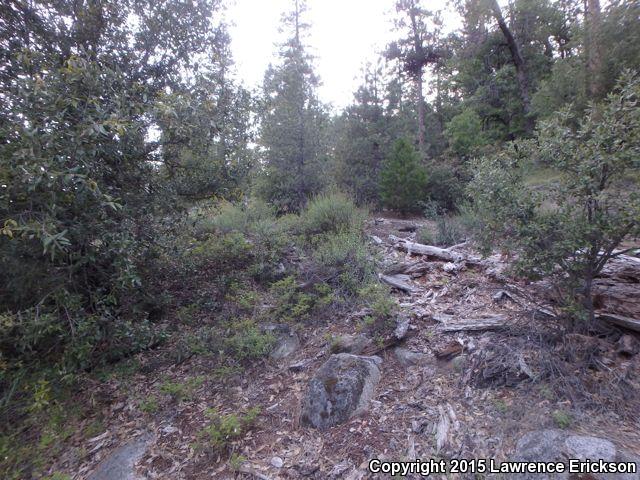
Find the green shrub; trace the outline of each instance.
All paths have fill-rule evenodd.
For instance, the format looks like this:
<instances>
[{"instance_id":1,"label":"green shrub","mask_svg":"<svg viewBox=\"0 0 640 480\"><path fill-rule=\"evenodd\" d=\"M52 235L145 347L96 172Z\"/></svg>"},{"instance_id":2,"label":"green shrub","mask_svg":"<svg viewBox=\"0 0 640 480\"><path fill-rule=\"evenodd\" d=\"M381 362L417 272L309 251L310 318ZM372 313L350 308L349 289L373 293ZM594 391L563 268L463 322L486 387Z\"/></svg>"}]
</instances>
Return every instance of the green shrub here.
<instances>
[{"instance_id":1,"label":"green shrub","mask_svg":"<svg viewBox=\"0 0 640 480\"><path fill-rule=\"evenodd\" d=\"M366 213L355 205L352 200L343 194L339 193L331 193L318 196L311 200L304 211L300 214L300 223L302 232L307 236L331 233L336 233L344 231L361 231L366 219Z\"/></svg>"},{"instance_id":2,"label":"green shrub","mask_svg":"<svg viewBox=\"0 0 640 480\"><path fill-rule=\"evenodd\" d=\"M359 299L363 304L371 309L371 315L364 317L360 327L362 329L367 329L370 333L375 334L387 333L395 327L395 317L398 312L398 307L392 296L388 287L376 281L372 281L364 286L358 291Z\"/></svg>"},{"instance_id":3,"label":"green shrub","mask_svg":"<svg viewBox=\"0 0 640 480\"><path fill-rule=\"evenodd\" d=\"M482 120L476 111L468 108L452 118L446 125L444 133L448 140L450 149L456 154L465 156L474 154L479 149L488 142L482 127Z\"/></svg>"},{"instance_id":4,"label":"green shrub","mask_svg":"<svg viewBox=\"0 0 640 480\"><path fill-rule=\"evenodd\" d=\"M314 310L330 304L333 300L333 293L331 288L327 285L323 283L315 285L308 291L301 291L294 277L288 276L272 285L270 292L274 300L274 307L270 310L269 315L281 322L290 323L308 321L311 317Z\"/></svg>"},{"instance_id":5,"label":"green shrub","mask_svg":"<svg viewBox=\"0 0 640 480\"><path fill-rule=\"evenodd\" d=\"M564 410L554 410L552 413L553 420L559 428L564 429L568 428L573 422L573 418L570 413Z\"/></svg>"},{"instance_id":6,"label":"green shrub","mask_svg":"<svg viewBox=\"0 0 640 480\"><path fill-rule=\"evenodd\" d=\"M233 232L239 232L248 235L252 233L256 224L262 222L269 222L274 223L275 217L275 209L263 201L256 199L252 199L246 206L236 205L229 203L224 203L220 208L219 213L212 218L206 219L201 222L201 228L205 231L214 231L218 233L225 234Z\"/></svg>"},{"instance_id":7,"label":"green shrub","mask_svg":"<svg viewBox=\"0 0 640 480\"><path fill-rule=\"evenodd\" d=\"M275 342L275 338L271 333L262 331L252 320L240 320L230 323L227 329L227 336L223 341L223 346L225 353L240 361L255 360L269 354L273 347Z\"/></svg>"},{"instance_id":8,"label":"green shrub","mask_svg":"<svg viewBox=\"0 0 640 480\"><path fill-rule=\"evenodd\" d=\"M425 192L430 202L437 206L437 213L448 213L456 211L459 203L464 196L464 184L456 175L452 168L444 166L436 166L429 168L429 176L426 183Z\"/></svg>"},{"instance_id":9,"label":"green shrub","mask_svg":"<svg viewBox=\"0 0 640 480\"><path fill-rule=\"evenodd\" d=\"M154 414L159 410L159 403L157 397L152 395L138 402L139 410L145 413Z\"/></svg>"},{"instance_id":10,"label":"green shrub","mask_svg":"<svg viewBox=\"0 0 640 480\"><path fill-rule=\"evenodd\" d=\"M250 265L253 259L252 246L243 234L235 232L217 236L210 236L205 240L197 243L186 255L187 262L200 268L206 268L216 273L225 272L245 268Z\"/></svg>"},{"instance_id":11,"label":"green shrub","mask_svg":"<svg viewBox=\"0 0 640 480\"><path fill-rule=\"evenodd\" d=\"M204 383L204 377L198 376L189 379L183 382L166 380L160 385L160 392L170 396L173 401L180 401L186 399L190 399L198 388Z\"/></svg>"},{"instance_id":12,"label":"green shrub","mask_svg":"<svg viewBox=\"0 0 640 480\"><path fill-rule=\"evenodd\" d=\"M207 410L206 414L211 423L199 432L199 437L205 447L215 454L221 454L226 453L231 443L245 435L248 430L254 425L260 413L260 408L254 407L245 414L240 416L235 414L221 415L216 410L212 409Z\"/></svg>"},{"instance_id":13,"label":"green shrub","mask_svg":"<svg viewBox=\"0 0 640 480\"><path fill-rule=\"evenodd\" d=\"M416 240L420 243L445 247L449 247L463 242L473 238L474 231L477 227L475 218L472 211L463 205L459 215L440 215L435 218L435 228L429 225L422 227L417 231Z\"/></svg>"},{"instance_id":14,"label":"green shrub","mask_svg":"<svg viewBox=\"0 0 640 480\"><path fill-rule=\"evenodd\" d=\"M629 177L637 174L640 169L637 153L640 149L640 77L627 71L614 91L600 105L594 105L581 120L568 108L542 124L535 139L509 145L499 154L481 159L474 168L476 174L468 189L478 215L482 223L477 235L486 253L495 245L517 252L519 272L533 278L548 276L555 278L569 305L581 309L571 318L588 320L591 325L595 319L595 307L593 301L593 283L608 261L617 255L616 250L624 239L640 235L640 196L637 189L629 190L622 187ZM545 165L559 174L554 185L542 190L525 182L524 174L530 165L536 163Z\"/></svg>"},{"instance_id":15,"label":"green shrub","mask_svg":"<svg viewBox=\"0 0 640 480\"><path fill-rule=\"evenodd\" d=\"M345 293L355 294L359 288L370 280L374 274L374 265L370 254L360 235L352 232L343 232L337 234L324 237L323 241L317 246L313 256L314 261L326 269L337 274L337 280L339 285Z\"/></svg>"}]
</instances>

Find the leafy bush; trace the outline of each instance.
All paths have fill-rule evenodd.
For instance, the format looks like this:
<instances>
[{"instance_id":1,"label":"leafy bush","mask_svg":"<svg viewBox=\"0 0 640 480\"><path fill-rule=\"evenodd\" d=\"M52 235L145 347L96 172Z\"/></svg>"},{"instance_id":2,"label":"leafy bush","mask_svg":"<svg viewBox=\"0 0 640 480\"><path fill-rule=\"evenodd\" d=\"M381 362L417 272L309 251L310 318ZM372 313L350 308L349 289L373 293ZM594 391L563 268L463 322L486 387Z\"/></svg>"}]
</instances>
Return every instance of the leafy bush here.
<instances>
[{"instance_id":1,"label":"leafy bush","mask_svg":"<svg viewBox=\"0 0 640 480\"><path fill-rule=\"evenodd\" d=\"M482 128L482 121L478 113L471 109L467 108L461 113L453 117L446 126L444 133L448 140L451 149L455 154L464 156L476 153L478 149L487 143L487 139L484 134Z\"/></svg>"},{"instance_id":2,"label":"leafy bush","mask_svg":"<svg viewBox=\"0 0 640 480\"><path fill-rule=\"evenodd\" d=\"M571 302L578 295L587 318L593 321L594 311L592 296L593 279L611 258L620 253L613 253L626 236L640 235L640 195L636 189L630 190L624 188L625 181L640 170L636 155L640 149L640 78L628 72L604 103L592 107L583 119L578 120L573 112L565 109L543 125L535 140L510 146L498 155L482 159L475 168L476 174L470 186L470 193L482 227L477 235L487 252L496 243L519 253L518 267L521 272L530 276L556 275ZM535 161L549 166L559 173L557 182L543 191L527 184L523 178L524 167Z\"/></svg>"},{"instance_id":3,"label":"leafy bush","mask_svg":"<svg viewBox=\"0 0 640 480\"><path fill-rule=\"evenodd\" d=\"M205 268L213 271L217 273L222 272L226 272L247 267L253 261L252 246L243 234L234 232L219 236L210 236L205 240L196 244L190 251L186 252L186 260L200 268Z\"/></svg>"},{"instance_id":4,"label":"leafy bush","mask_svg":"<svg viewBox=\"0 0 640 480\"><path fill-rule=\"evenodd\" d=\"M308 291L301 291L294 277L288 276L277 282L272 285L270 292L273 297L275 305L270 311L269 315L284 323L304 322L310 319L314 310L330 304L333 299L332 291L326 284L322 283L315 285Z\"/></svg>"},{"instance_id":5,"label":"leafy bush","mask_svg":"<svg viewBox=\"0 0 640 480\"><path fill-rule=\"evenodd\" d=\"M403 214L418 210L418 203L423 197L427 181L427 174L421 164L419 154L407 139L400 139L395 143L391 154L384 163L380 179L381 195L384 205Z\"/></svg>"},{"instance_id":6,"label":"leafy bush","mask_svg":"<svg viewBox=\"0 0 640 480\"><path fill-rule=\"evenodd\" d=\"M309 202L306 209L300 214L300 221L302 233L308 236L321 234L334 233L345 231L361 231L366 217L366 213L360 209L346 196L340 193L332 193L317 196Z\"/></svg>"},{"instance_id":7,"label":"leafy bush","mask_svg":"<svg viewBox=\"0 0 640 480\"><path fill-rule=\"evenodd\" d=\"M226 453L231 442L240 438L254 425L260 413L260 408L254 407L245 414L240 416L235 414L221 415L216 410L212 409L207 410L206 415L210 419L211 423L199 432L199 436L201 441L205 442L204 446L209 449L215 454L219 454Z\"/></svg>"},{"instance_id":8,"label":"leafy bush","mask_svg":"<svg viewBox=\"0 0 640 480\"><path fill-rule=\"evenodd\" d=\"M395 328L395 323L394 318L397 313L398 307L392 296L388 287L378 282L373 281L360 288L358 292L359 299L363 304L371 309L371 315L364 318L361 328L366 328L370 333L375 334L387 333L391 329Z\"/></svg>"},{"instance_id":9,"label":"leafy bush","mask_svg":"<svg viewBox=\"0 0 640 480\"><path fill-rule=\"evenodd\" d=\"M315 262L331 272L337 274L337 280L339 285L344 292L350 294L355 294L360 287L371 279L374 274L374 265L370 254L360 235L352 232L344 232L328 236L317 246L313 256Z\"/></svg>"},{"instance_id":10,"label":"leafy bush","mask_svg":"<svg viewBox=\"0 0 640 480\"><path fill-rule=\"evenodd\" d=\"M230 323L227 329L227 336L223 341L223 346L225 353L241 361L258 359L268 354L274 346L275 338L271 333L262 331L252 320L241 320Z\"/></svg>"},{"instance_id":11,"label":"leafy bush","mask_svg":"<svg viewBox=\"0 0 640 480\"><path fill-rule=\"evenodd\" d=\"M444 166L433 166L429 171L429 176L426 184L425 191L429 201L436 205L438 213L448 213L455 212L459 204L464 197L464 184L456 175L452 168Z\"/></svg>"},{"instance_id":12,"label":"leafy bush","mask_svg":"<svg viewBox=\"0 0 640 480\"><path fill-rule=\"evenodd\" d=\"M424 244L448 247L465 241L470 237L470 233L466 218L460 215L452 216L442 215L436 218L436 224L435 233L430 226L421 227L417 233L417 241Z\"/></svg>"},{"instance_id":13,"label":"leafy bush","mask_svg":"<svg viewBox=\"0 0 640 480\"><path fill-rule=\"evenodd\" d=\"M200 223L200 229L206 231L215 231L219 233L225 234L233 232L238 232L248 235L254 232L255 225L261 222L273 222L275 219L275 210L265 202L257 199L253 199L245 206L233 204L227 202L223 203L218 214L212 217L205 217Z\"/></svg>"}]
</instances>

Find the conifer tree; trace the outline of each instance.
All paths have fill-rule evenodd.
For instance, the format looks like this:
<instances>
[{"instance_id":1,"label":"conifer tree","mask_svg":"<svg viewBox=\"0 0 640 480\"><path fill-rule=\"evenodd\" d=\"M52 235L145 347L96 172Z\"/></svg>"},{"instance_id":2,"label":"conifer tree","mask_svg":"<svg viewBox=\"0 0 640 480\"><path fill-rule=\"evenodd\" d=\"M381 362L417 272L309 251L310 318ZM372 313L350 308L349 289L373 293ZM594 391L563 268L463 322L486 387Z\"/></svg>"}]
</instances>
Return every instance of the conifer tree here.
<instances>
[{"instance_id":1,"label":"conifer tree","mask_svg":"<svg viewBox=\"0 0 640 480\"><path fill-rule=\"evenodd\" d=\"M391 154L387 159L383 167L380 180L381 196L385 205L404 214L408 213L416 209L426 187L427 177L425 170L421 165L419 154L407 139L396 140Z\"/></svg>"},{"instance_id":2,"label":"conifer tree","mask_svg":"<svg viewBox=\"0 0 640 480\"><path fill-rule=\"evenodd\" d=\"M265 173L258 186L258 193L277 206L280 211L296 211L303 207L308 198L319 192L324 185L323 171L327 159L322 140L327 118L322 106L315 95L319 81L313 70L311 59L304 47L303 38L309 26L301 19L307 9L304 0L295 0L293 11L283 16L283 29L292 33L290 39L283 45L279 54L281 61L280 65L268 67L264 81L264 102L262 116L261 142L264 152Z\"/></svg>"}]
</instances>

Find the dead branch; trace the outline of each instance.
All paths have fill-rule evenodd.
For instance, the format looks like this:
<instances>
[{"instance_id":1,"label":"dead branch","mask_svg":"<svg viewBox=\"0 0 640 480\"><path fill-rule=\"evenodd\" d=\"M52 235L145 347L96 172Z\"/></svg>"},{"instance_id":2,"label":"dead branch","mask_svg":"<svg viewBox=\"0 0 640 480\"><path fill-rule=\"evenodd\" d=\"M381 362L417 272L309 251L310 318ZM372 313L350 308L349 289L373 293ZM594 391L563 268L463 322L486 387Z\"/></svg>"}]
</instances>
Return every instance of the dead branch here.
<instances>
[{"instance_id":1,"label":"dead branch","mask_svg":"<svg viewBox=\"0 0 640 480\"><path fill-rule=\"evenodd\" d=\"M394 242L396 248L407 252L410 254L418 254L437 258L441 260L452 262L458 262L464 260L465 256L459 253L440 248L440 247L431 246L409 241L393 235L389 235L389 239Z\"/></svg>"},{"instance_id":2,"label":"dead branch","mask_svg":"<svg viewBox=\"0 0 640 480\"><path fill-rule=\"evenodd\" d=\"M496 329L506 326L509 318L505 315L492 315L483 317L471 318L457 318L453 315L439 314L434 314L431 318L441 323L440 330L444 332L467 331L476 331Z\"/></svg>"},{"instance_id":3,"label":"dead branch","mask_svg":"<svg viewBox=\"0 0 640 480\"><path fill-rule=\"evenodd\" d=\"M380 280L386 283L395 288L408 293L413 293L417 290L407 282L410 277L406 276L396 275L387 275L379 274Z\"/></svg>"}]
</instances>

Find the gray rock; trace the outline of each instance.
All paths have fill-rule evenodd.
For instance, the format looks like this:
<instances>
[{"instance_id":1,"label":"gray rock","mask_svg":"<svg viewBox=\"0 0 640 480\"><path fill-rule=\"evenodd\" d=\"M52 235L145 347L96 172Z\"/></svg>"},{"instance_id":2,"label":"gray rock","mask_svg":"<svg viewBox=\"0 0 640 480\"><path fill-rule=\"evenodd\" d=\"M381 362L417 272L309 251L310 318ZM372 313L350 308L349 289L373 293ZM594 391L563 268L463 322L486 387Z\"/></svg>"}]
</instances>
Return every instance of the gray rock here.
<instances>
[{"instance_id":1,"label":"gray rock","mask_svg":"<svg viewBox=\"0 0 640 480\"><path fill-rule=\"evenodd\" d=\"M282 458L275 456L273 457L272 457L270 462L272 466L273 466L276 468L282 468L284 464L284 462Z\"/></svg>"},{"instance_id":2,"label":"gray rock","mask_svg":"<svg viewBox=\"0 0 640 480\"><path fill-rule=\"evenodd\" d=\"M421 365L428 363L429 359L428 355L421 353L414 352L401 347L397 347L394 349L394 353L399 362L404 366Z\"/></svg>"},{"instance_id":3,"label":"gray rock","mask_svg":"<svg viewBox=\"0 0 640 480\"><path fill-rule=\"evenodd\" d=\"M451 360L451 364L455 372L462 372L465 370L468 363L468 356L466 355L459 355Z\"/></svg>"},{"instance_id":4,"label":"gray rock","mask_svg":"<svg viewBox=\"0 0 640 480\"><path fill-rule=\"evenodd\" d=\"M364 349L373 344L372 340L364 334L360 334L358 335L341 335L333 340L330 346L331 353L350 353L356 355L358 355L364 351Z\"/></svg>"},{"instance_id":5,"label":"gray rock","mask_svg":"<svg viewBox=\"0 0 640 480\"><path fill-rule=\"evenodd\" d=\"M153 438L151 434L145 434L118 448L106 457L98 466L87 478L89 480L137 480L140 478L135 473L135 464L142 458Z\"/></svg>"},{"instance_id":6,"label":"gray rock","mask_svg":"<svg viewBox=\"0 0 640 480\"><path fill-rule=\"evenodd\" d=\"M566 465L569 459L576 459L597 461L601 459L606 462L621 461L638 461L625 452L619 451L613 443L605 439L589 436L578 435L560 430L551 429L530 432L523 436L517 443L514 457L514 461L547 462L563 461ZM533 480L563 480L572 478L570 473L566 472L561 474L527 474L513 475L514 478ZM640 480L640 473L633 474L592 474L592 478L599 480Z\"/></svg>"},{"instance_id":7,"label":"gray rock","mask_svg":"<svg viewBox=\"0 0 640 480\"><path fill-rule=\"evenodd\" d=\"M268 332L274 335L276 339L276 342L274 347L270 354L270 358L277 360L285 358L297 351L300 346L300 341L298 335L287 325L267 325L262 327L264 332Z\"/></svg>"},{"instance_id":8,"label":"gray rock","mask_svg":"<svg viewBox=\"0 0 640 480\"><path fill-rule=\"evenodd\" d=\"M343 353L333 355L323 364L310 381L307 393L302 407L301 420L302 424L322 429L343 423L350 418L363 412L366 408L373 395L375 387L380 379L380 373L378 365L382 360L378 357L366 357Z\"/></svg>"}]
</instances>

